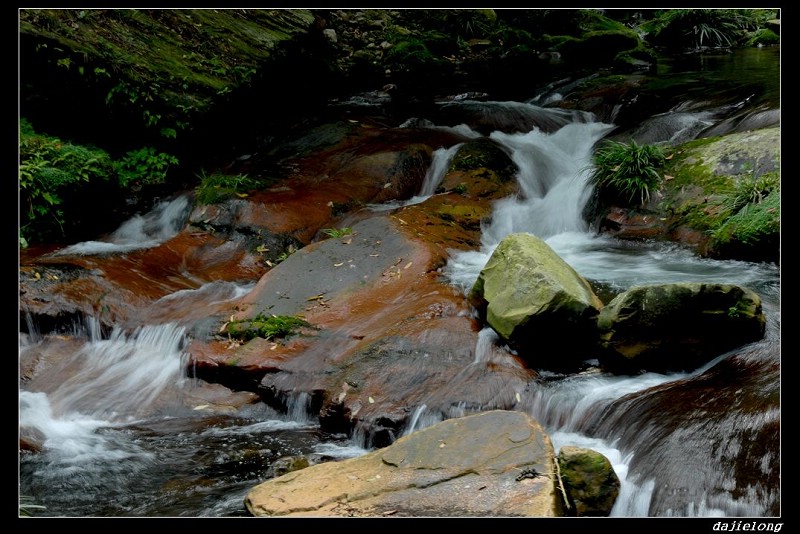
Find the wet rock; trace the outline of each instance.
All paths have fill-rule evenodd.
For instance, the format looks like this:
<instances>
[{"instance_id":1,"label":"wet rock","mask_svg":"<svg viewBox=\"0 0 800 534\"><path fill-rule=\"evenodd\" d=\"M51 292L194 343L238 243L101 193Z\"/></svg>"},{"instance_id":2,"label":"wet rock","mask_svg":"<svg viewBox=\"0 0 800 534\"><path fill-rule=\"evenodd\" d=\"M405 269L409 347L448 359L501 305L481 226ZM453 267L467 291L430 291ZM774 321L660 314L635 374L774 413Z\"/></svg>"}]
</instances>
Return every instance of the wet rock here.
<instances>
[{"instance_id":1,"label":"wet rock","mask_svg":"<svg viewBox=\"0 0 800 534\"><path fill-rule=\"evenodd\" d=\"M636 372L644 370L657 372L693 370L726 351L763 338L766 321L759 296L749 289L729 284L677 283L634 287L614 298L598 315L598 327L602 346L605 350L600 359L601 363L606 369L618 372Z\"/></svg>"},{"instance_id":2,"label":"wet rock","mask_svg":"<svg viewBox=\"0 0 800 534\"><path fill-rule=\"evenodd\" d=\"M560 478L568 503L567 510L569 514L581 517L600 516L604 517L609 516L619 493L621 484L608 458L596 451L576 446L563 446L559 451L557 461L559 466Z\"/></svg>"},{"instance_id":3,"label":"wet rock","mask_svg":"<svg viewBox=\"0 0 800 534\"><path fill-rule=\"evenodd\" d=\"M266 517L287 516L340 517L415 517L552 517L561 515L559 499L555 491L554 450L549 437L537 422L524 413L507 411L490 411L470 416L448 420L401 438L391 445L356 458L319 464L269 480L253 488L245 497L245 505L252 515Z\"/></svg>"},{"instance_id":4,"label":"wet rock","mask_svg":"<svg viewBox=\"0 0 800 534\"><path fill-rule=\"evenodd\" d=\"M481 272L469 295L470 300L486 321L502 338L524 347L520 352L535 368L562 369L577 365L585 354L581 351L594 342L596 316L603 305L587 282L567 264L541 239L531 234L517 233L508 236L501 241Z\"/></svg>"}]
</instances>

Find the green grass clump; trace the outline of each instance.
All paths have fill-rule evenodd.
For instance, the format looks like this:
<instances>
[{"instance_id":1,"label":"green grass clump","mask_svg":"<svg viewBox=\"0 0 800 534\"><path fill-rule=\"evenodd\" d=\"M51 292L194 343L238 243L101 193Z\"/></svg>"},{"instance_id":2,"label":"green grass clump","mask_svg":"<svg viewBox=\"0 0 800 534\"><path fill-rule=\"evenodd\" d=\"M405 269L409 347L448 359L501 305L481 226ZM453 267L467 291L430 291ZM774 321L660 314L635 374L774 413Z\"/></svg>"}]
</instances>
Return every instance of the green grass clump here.
<instances>
[{"instance_id":1,"label":"green grass clump","mask_svg":"<svg viewBox=\"0 0 800 534\"><path fill-rule=\"evenodd\" d=\"M636 201L642 206L649 200L651 191L657 189L662 179L660 172L665 162L664 152L659 146L646 144L640 145L632 140L630 144L608 140L597 150L593 159L594 167L590 176L590 181L598 190L601 197L610 203L622 203L627 206Z\"/></svg>"},{"instance_id":2,"label":"green grass clump","mask_svg":"<svg viewBox=\"0 0 800 534\"><path fill-rule=\"evenodd\" d=\"M353 231L351 227L345 227L341 228L327 228L322 230L322 232L330 237L339 238L348 235L352 235Z\"/></svg>"},{"instance_id":3,"label":"green grass clump","mask_svg":"<svg viewBox=\"0 0 800 534\"><path fill-rule=\"evenodd\" d=\"M780 235L780 187L776 172L757 178L753 178L742 181L728 198L722 204L731 214L721 225L713 230L712 237L717 244L726 244L734 241L749 245L754 245L760 242L775 238Z\"/></svg>"},{"instance_id":4,"label":"green grass clump","mask_svg":"<svg viewBox=\"0 0 800 534\"><path fill-rule=\"evenodd\" d=\"M286 337L296 332L298 328L302 327L311 326L308 322L301 318L296 316L289 316L267 315L260 313L250 320L233 321L228 324L227 330L231 338L239 339L247 341L257 337L263 338L267 340L277 338Z\"/></svg>"},{"instance_id":5,"label":"green grass clump","mask_svg":"<svg viewBox=\"0 0 800 534\"><path fill-rule=\"evenodd\" d=\"M264 186L262 182L242 174L234 175L229 175L221 173L217 173L207 174L203 171L200 176L200 183L195 189L196 199L197 203L204 205L219 203L235 196L246 197L248 192L258 189Z\"/></svg>"}]
</instances>

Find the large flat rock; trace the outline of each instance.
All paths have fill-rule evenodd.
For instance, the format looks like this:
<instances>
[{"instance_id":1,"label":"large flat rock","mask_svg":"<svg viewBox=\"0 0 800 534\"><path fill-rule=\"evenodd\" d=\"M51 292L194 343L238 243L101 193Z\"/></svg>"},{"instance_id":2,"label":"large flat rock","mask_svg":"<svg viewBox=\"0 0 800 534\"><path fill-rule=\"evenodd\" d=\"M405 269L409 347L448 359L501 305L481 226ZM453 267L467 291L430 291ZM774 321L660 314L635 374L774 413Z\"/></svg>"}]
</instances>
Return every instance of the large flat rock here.
<instances>
[{"instance_id":1,"label":"large flat rock","mask_svg":"<svg viewBox=\"0 0 800 534\"><path fill-rule=\"evenodd\" d=\"M554 517L560 515L560 501L556 490L553 446L549 437L535 420L522 412L495 410L459 418L450 419L400 438L391 445L356 458L319 464L269 480L253 488L245 498L246 507L254 516L328 516L371 517L392 516L463 517L467 516L514 517Z\"/></svg>"}]
</instances>

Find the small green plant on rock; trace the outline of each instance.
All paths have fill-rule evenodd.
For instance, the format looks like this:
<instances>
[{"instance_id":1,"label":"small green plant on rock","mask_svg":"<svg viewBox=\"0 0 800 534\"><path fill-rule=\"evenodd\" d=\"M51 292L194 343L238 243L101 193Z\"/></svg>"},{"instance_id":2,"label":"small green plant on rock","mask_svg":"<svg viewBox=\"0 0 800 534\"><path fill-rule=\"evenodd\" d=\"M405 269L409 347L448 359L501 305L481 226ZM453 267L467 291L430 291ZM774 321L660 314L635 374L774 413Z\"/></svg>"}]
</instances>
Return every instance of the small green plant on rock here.
<instances>
[{"instance_id":1,"label":"small green plant on rock","mask_svg":"<svg viewBox=\"0 0 800 534\"><path fill-rule=\"evenodd\" d=\"M280 337L285 337L295 333L301 327L311 326L308 322L297 316L281 316L272 314L267 315L262 312L257 315L251 320L233 321L228 324L227 331L231 338L247 341L257 337L263 338L268 340Z\"/></svg>"},{"instance_id":2,"label":"small green plant on rock","mask_svg":"<svg viewBox=\"0 0 800 534\"><path fill-rule=\"evenodd\" d=\"M735 187L733 193L728 196L723 204L733 215L749 204L758 204L765 200L772 191L780 189L780 179L777 172L769 172L759 176L754 173L738 182Z\"/></svg>"},{"instance_id":3,"label":"small green plant on rock","mask_svg":"<svg viewBox=\"0 0 800 534\"><path fill-rule=\"evenodd\" d=\"M322 232L330 237L337 238L343 237L347 235L352 235L352 228L346 227L341 228L327 228L322 230Z\"/></svg>"},{"instance_id":4,"label":"small green plant on rock","mask_svg":"<svg viewBox=\"0 0 800 534\"><path fill-rule=\"evenodd\" d=\"M593 158L594 166L589 180L598 190L600 196L611 203L622 202L626 206L638 200L640 206L649 201L651 192L657 189L662 179L659 171L665 163L664 151L658 145L638 144L632 139L630 144L609 140L598 149Z\"/></svg>"},{"instance_id":5,"label":"small green plant on rock","mask_svg":"<svg viewBox=\"0 0 800 534\"><path fill-rule=\"evenodd\" d=\"M285 261L289 256L297 251L297 247L293 244L289 244L287 248L277 257L277 261L280 262Z\"/></svg>"},{"instance_id":6,"label":"small green plant on rock","mask_svg":"<svg viewBox=\"0 0 800 534\"><path fill-rule=\"evenodd\" d=\"M232 175L221 173L206 174L204 170L200 175L200 184L195 188L196 200L199 203L204 205L217 203L226 200L231 197L238 196L242 197L247 196L247 192L258 189L264 185L258 180L251 178L244 174Z\"/></svg>"}]
</instances>

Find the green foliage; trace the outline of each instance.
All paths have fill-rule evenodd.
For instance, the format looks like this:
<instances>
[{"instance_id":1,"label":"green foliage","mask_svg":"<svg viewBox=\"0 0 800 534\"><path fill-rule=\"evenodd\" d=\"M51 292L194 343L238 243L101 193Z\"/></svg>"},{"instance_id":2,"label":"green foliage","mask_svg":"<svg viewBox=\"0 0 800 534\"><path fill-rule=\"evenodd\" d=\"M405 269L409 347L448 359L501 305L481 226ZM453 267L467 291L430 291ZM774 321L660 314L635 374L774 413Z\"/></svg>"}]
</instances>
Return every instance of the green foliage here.
<instances>
[{"instance_id":1,"label":"green foliage","mask_svg":"<svg viewBox=\"0 0 800 534\"><path fill-rule=\"evenodd\" d=\"M98 148L73 144L55 137L36 133L29 121L23 118L20 122L19 155L20 221L20 245L31 239L45 239L58 234L65 237L64 225L68 217L69 199L79 197L94 184L103 183L117 184L123 188L164 182L170 165L178 164L177 158L168 154L156 152L155 148L147 147L128 152L122 159L115 160L105 151Z\"/></svg>"},{"instance_id":2,"label":"green foliage","mask_svg":"<svg viewBox=\"0 0 800 534\"><path fill-rule=\"evenodd\" d=\"M760 29L750 34L744 44L745 46L752 47L761 45L766 46L780 44L780 36L770 29L763 28L765 29Z\"/></svg>"},{"instance_id":3,"label":"green foliage","mask_svg":"<svg viewBox=\"0 0 800 534\"><path fill-rule=\"evenodd\" d=\"M54 232L63 233L65 218L63 207L63 193L77 186L96 180L108 181L113 174L112 160L107 153L99 149L71 144L54 137L37 134L28 121L23 118L20 122L19 156L20 222L21 245L25 235L39 237Z\"/></svg>"},{"instance_id":4,"label":"green foliage","mask_svg":"<svg viewBox=\"0 0 800 534\"><path fill-rule=\"evenodd\" d=\"M625 204L631 204L636 198L641 206L649 200L651 191L657 188L661 182L659 171L665 163L665 156L663 151L659 146L646 144L638 145L633 139L629 144L608 140L596 152L593 159L594 166L590 178L590 182L597 187L601 197L610 202L621 202Z\"/></svg>"},{"instance_id":5,"label":"green foliage","mask_svg":"<svg viewBox=\"0 0 800 534\"><path fill-rule=\"evenodd\" d=\"M466 183L461 182L463 183L460 183L454 187L453 192L458 193L456 194L464 195L468 192L468 188L466 184Z\"/></svg>"},{"instance_id":6,"label":"green foliage","mask_svg":"<svg viewBox=\"0 0 800 534\"><path fill-rule=\"evenodd\" d=\"M340 229L334 228L326 228L321 231L330 237L337 238L352 234L352 228L345 227Z\"/></svg>"},{"instance_id":7,"label":"green foliage","mask_svg":"<svg viewBox=\"0 0 800 534\"><path fill-rule=\"evenodd\" d=\"M273 339L277 337L285 337L293 334L301 327L306 327L311 325L302 318L295 316L279 316L271 314L267 315L260 313L251 320L233 321L228 324L227 330L230 337L247 341L256 337L267 339Z\"/></svg>"},{"instance_id":8,"label":"green foliage","mask_svg":"<svg viewBox=\"0 0 800 534\"><path fill-rule=\"evenodd\" d=\"M119 183L123 188L132 184L141 185L164 183L170 165L177 165L179 162L177 158L166 153L158 152L152 147L144 147L137 150L130 151L120 160L114 163L114 167L118 175Z\"/></svg>"},{"instance_id":9,"label":"green foliage","mask_svg":"<svg viewBox=\"0 0 800 534\"><path fill-rule=\"evenodd\" d=\"M753 175L739 181L736 185L733 192L723 201L723 205L730 213L735 214L744 208L749 204L759 204L769 195L780 188L780 179L777 172L769 172L759 176Z\"/></svg>"},{"instance_id":10,"label":"green foliage","mask_svg":"<svg viewBox=\"0 0 800 534\"><path fill-rule=\"evenodd\" d=\"M386 57L387 61L396 63L401 65L416 66L425 65L433 63L437 60L422 41L415 38L410 38L399 42L387 52Z\"/></svg>"},{"instance_id":11,"label":"green foliage","mask_svg":"<svg viewBox=\"0 0 800 534\"><path fill-rule=\"evenodd\" d=\"M744 40L748 32L760 28L769 15L770 10L726 9L704 9L690 8L688 9L674 9L657 11L655 17L642 25L641 29L648 33L655 44L672 48L695 49L705 46L720 47L734 46Z\"/></svg>"},{"instance_id":12,"label":"green foliage","mask_svg":"<svg viewBox=\"0 0 800 534\"><path fill-rule=\"evenodd\" d=\"M722 204L732 214L720 225L711 231L713 239L717 244L724 244L732 242L738 242L748 245L754 245L780 235L780 185L775 172L757 179L753 178L741 183L731 195Z\"/></svg>"},{"instance_id":13,"label":"green foliage","mask_svg":"<svg viewBox=\"0 0 800 534\"><path fill-rule=\"evenodd\" d=\"M200 183L195 190L197 202L201 204L214 204L225 200L234 196L246 196L248 192L257 189L264 185L258 180L254 179L242 174L234 175L229 175L221 173L206 174L204 170L199 177Z\"/></svg>"}]
</instances>

